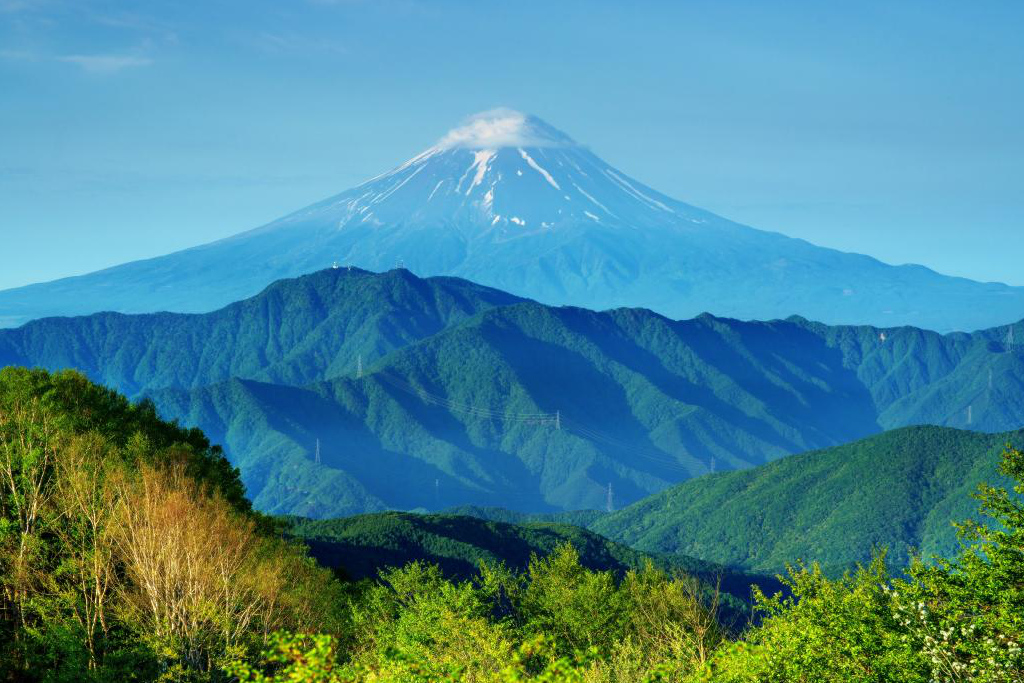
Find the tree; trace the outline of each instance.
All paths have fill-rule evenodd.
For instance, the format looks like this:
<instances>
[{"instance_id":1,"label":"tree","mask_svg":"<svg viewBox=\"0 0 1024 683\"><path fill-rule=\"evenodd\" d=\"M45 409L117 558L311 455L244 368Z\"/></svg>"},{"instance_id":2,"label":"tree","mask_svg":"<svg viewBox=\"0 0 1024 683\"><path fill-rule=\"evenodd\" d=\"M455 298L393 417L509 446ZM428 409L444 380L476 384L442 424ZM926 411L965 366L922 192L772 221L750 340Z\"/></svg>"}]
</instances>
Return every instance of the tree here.
<instances>
[{"instance_id":1,"label":"tree","mask_svg":"<svg viewBox=\"0 0 1024 683\"><path fill-rule=\"evenodd\" d=\"M1024 453L1007 445L999 471L1013 483L1010 488L982 485L975 496L989 522L967 521L957 525L964 550L953 561L937 560L930 565L916 559L909 570L910 580L897 582L893 589L893 599L898 617L909 631L913 646L921 649L932 663L933 680L943 682L1012 683L1024 680L1024 543Z\"/></svg>"}]
</instances>

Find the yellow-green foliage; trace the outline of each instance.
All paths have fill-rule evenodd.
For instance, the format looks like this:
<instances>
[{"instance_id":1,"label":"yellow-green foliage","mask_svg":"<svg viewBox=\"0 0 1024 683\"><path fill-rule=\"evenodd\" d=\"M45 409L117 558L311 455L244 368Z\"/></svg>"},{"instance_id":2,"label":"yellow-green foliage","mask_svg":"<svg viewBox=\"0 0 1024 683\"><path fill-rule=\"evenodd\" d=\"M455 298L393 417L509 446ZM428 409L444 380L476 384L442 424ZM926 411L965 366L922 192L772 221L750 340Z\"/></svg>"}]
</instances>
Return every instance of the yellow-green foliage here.
<instances>
[{"instance_id":1,"label":"yellow-green foliage","mask_svg":"<svg viewBox=\"0 0 1024 683\"><path fill-rule=\"evenodd\" d=\"M336 628L332 580L297 547L268 535L268 523L249 509L236 473L202 435L160 421L149 404L132 405L112 392L93 385L77 374L5 369L0 372L0 678L7 680L89 681L132 680L217 680L221 665L240 653L262 649L267 632L281 628Z\"/></svg>"}]
</instances>

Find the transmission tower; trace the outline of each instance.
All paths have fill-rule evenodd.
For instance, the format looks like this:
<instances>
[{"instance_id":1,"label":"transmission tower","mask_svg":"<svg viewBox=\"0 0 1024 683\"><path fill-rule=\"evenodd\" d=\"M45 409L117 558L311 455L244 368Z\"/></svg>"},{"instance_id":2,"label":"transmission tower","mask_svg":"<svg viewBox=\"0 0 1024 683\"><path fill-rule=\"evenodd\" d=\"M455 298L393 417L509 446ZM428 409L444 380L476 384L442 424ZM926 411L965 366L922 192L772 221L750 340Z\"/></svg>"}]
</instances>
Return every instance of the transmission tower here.
<instances>
[{"instance_id":1,"label":"transmission tower","mask_svg":"<svg viewBox=\"0 0 1024 683\"><path fill-rule=\"evenodd\" d=\"M970 404L967 408L967 423L968 425L972 424L973 418L973 413L972 408L974 407Z\"/></svg>"},{"instance_id":2,"label":"transmission tower","mask_svg":"<svg viewBox=\"0 0 1024 683\"><path fill-rule=\"evenodd\" d=\"M713 455L710 459L710 465L709 469L711 474L714 474L716 470L716 459Z\"/></svg>"},{"instance_id":3,"label":"transmission tower","mask_svg":"<svg viewBox=\"0 0 1024 683\"><path fill-rule=\"evenodd\" d=\"M613 512L613 491L612 484L610 481L607 488L606 510L608 513Z\"/></svg>"},{"instance_id":4,"label":"transmission tower","mask_svg":"<svg viewBox=\"0 0 1024 683\"><path fill-rule=\"evenodd\" d=\"M321 462L320 441L318 437L316 440L315 453L315 463L319 466Z\"/></svg>"},{"instance_id":5,"label":"transmission tower","mask_svg":"<svg viewBox=\"0 0 1024 683\"><path fill-rule=\"evenodd\" d=\"M556 410L555 421L555 425L557 430L561 430L560 410Z\"/></svg>"},{"instance_id":6,"label":"transmission tower","mask_svg":"<svg viewBox=\"0 0 1024 683\"><path fill-rule=\"evenodd\" d=\"M363 369L362 356L360 353L357 358L357 379L361 379L363 375Z\"/></svg>"}]
</instances>

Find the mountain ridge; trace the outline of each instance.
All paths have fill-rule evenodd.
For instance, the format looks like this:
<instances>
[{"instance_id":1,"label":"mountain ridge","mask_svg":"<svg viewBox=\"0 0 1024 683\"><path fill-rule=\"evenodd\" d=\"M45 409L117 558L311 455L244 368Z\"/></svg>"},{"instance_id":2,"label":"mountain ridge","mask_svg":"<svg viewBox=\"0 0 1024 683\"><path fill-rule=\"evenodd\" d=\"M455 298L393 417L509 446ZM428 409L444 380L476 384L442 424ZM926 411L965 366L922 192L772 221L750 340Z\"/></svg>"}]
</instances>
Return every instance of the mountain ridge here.
<instances>
[{"instance_id":1,"label":"mountain ridge","mask_svg":"<svg viewBox=\"0 0 1024 683\"><path fill-rule=\"evenodd\" d=\"M744 468L797 452L829 447L892 428L921 422L1000 431L1024 425L1024 354L999 342L1023 326L945 335L913 328L833 327L800 319L746 322L707 315L679 322L643 309L590 310L547 306L454 278L419 278L401 269L378 275L339 267L280 284L236 307L205 315L108 315L38 321L19 329L0 331L0 361L60 368L73 364L114 387L154 400L164 415L201 428L226 447L260 510L323 517L386 509L437 509L458 505L492 505L539 512L605 506L610 485L618 507L707 471Z\"/></svg>"}]
</instances>

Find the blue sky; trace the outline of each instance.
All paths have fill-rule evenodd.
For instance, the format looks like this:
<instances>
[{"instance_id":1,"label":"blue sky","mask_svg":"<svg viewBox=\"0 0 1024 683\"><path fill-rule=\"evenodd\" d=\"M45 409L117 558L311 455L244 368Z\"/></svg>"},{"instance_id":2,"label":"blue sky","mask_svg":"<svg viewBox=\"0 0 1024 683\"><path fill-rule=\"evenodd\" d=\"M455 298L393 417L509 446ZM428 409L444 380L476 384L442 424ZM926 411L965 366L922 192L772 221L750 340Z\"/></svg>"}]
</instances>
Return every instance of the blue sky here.
<instances>
[{"instance_id":1,"label":"blue sky","mask_svg":"<svg viewBox=\"0 0 1024 683\"><path fill-rule=\"evenodd\" d=\"M79 273L179 249L245 230L358 183L411 157L473 112L504 105L536 114L590 146L608 162L665 193L748 224L898 263L919 262L946 273L1024 285L1024 40L1024 2L658 2L327 0L220 2L95 2L88 0L0 0L0 288Z\"/></svg>"}]
</instances>

